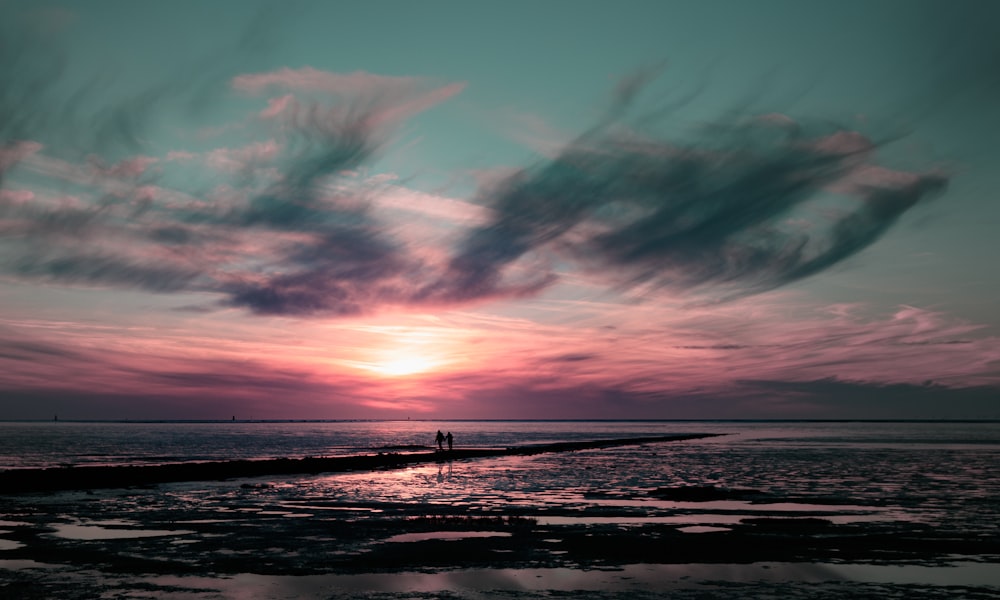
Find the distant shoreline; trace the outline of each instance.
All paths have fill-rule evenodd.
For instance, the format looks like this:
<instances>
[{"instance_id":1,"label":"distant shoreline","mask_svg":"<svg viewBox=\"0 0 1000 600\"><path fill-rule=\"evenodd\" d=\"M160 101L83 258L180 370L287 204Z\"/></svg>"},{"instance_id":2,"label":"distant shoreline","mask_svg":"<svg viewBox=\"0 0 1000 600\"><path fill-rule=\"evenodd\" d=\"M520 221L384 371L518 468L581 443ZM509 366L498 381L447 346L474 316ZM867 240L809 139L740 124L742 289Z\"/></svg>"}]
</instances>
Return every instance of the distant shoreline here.
<instances>
[{"instance_id":1,"label":"distant shoreline","mask_svg":"<svg viewBox=\"0 0 1000 600\"><path fill-rule=\"evenodd\" d=\"M921 423L929 424L940 423L946 424L977 423L1000 423L1000 418L917 419L872 419L868 418L818 419L571 419L234 419L45 419L0 419L0 424L13 423L60 423L155 424L228 424L237 423L247 424L333 423L393 423L397 422L456 423L597 423L844 423Z\"/></svg>"}]
</instances>

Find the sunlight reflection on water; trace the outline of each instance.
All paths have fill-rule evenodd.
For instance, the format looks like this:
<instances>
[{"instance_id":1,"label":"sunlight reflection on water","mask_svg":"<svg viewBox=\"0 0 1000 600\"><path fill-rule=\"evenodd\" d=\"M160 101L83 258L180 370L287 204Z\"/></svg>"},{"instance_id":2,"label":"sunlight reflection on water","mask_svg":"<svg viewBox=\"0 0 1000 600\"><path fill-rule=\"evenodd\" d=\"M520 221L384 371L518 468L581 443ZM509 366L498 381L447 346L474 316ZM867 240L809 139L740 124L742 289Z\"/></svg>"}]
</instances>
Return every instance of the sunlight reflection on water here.
<instances>
[{"instance_id":1,"label":"sunlight reflection on water","mask_svg":"<svg viewBox=\"0 0 1000 600\"><path fill-rule=\"evenodd\" d=\"M385 542L400 543L435 540L456 540L474 538L497 537L510 537L511 533L507 532L493 531L434 531L432 532L422 532L401 534L393 536L382 541Z\"/></svg>"}]
</instances>

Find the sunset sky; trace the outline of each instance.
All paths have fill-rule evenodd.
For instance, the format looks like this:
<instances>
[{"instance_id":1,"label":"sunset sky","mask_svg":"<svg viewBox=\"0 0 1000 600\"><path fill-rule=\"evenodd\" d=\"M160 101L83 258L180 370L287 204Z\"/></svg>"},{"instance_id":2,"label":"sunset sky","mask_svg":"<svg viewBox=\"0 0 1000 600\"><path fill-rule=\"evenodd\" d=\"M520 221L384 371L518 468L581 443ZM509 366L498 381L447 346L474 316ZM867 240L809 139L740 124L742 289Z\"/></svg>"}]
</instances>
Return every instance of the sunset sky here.
<instances>
[{"instance_id":1,"label":"sunset sky","mask_svg":"<svg viewBox=\"0 0 1000 600\"><path fill-rule=\"evenodd\" d=\"M0 2L0 419L60 419L651 418L1000 418L1000 1L522 1L166 2Z\"/></svg>"}]
</instances>

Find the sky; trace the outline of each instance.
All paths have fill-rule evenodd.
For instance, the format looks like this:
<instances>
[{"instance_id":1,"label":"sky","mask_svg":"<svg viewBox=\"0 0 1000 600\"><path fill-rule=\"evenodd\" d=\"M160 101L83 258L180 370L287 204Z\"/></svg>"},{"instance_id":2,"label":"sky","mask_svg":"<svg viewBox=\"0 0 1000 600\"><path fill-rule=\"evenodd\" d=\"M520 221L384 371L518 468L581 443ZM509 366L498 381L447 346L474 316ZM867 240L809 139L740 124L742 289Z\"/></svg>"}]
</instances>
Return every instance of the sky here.
<instances>
[{"instance_id":1,"label":"sky","mask_svg":"<svg viewBox=\"0 0 1000 600\"><path fill-rule=\"evenodd\" d=\"M716 419L1000 419L1000 196L1000 4L991 0L523 1L176 2L0 0L0 419Z\"/></svg>"}]
</instances>

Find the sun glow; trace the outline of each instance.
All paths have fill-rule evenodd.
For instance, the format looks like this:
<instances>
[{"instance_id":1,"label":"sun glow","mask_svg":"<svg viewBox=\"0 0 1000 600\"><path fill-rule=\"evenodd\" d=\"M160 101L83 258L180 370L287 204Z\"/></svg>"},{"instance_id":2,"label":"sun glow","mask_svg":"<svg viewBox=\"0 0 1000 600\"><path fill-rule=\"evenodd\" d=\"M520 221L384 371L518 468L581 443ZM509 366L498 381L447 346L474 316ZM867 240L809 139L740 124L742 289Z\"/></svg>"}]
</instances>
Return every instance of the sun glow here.
<instances>
[{"instance_id":1,"label":"sun glow","mask_svg":"<svg viewBox=\"0 0 1000 600\"><path fill-rule=\"evenodd\" d=\"M381 362L370 364L367 368L372 371L385 376L395 377L411 375L432 371L439 363L436 361L425 357L414 355L399 355L387 357Z\"/></svg>"},{"instance_id":2,"label":"sun glow","mask_svg":"<svg viewBox=\"0 0 1000 600\"><path fill-rule=\"evenodd\" d=\"M382 378L404 379L435 374L454 366L461 339L452 331L446 331L437 326L372 323L352 326L355 331L359 331L367 337L365 344L359 345L351 358L341 363Z\"/></svg>"}]
</instances>

